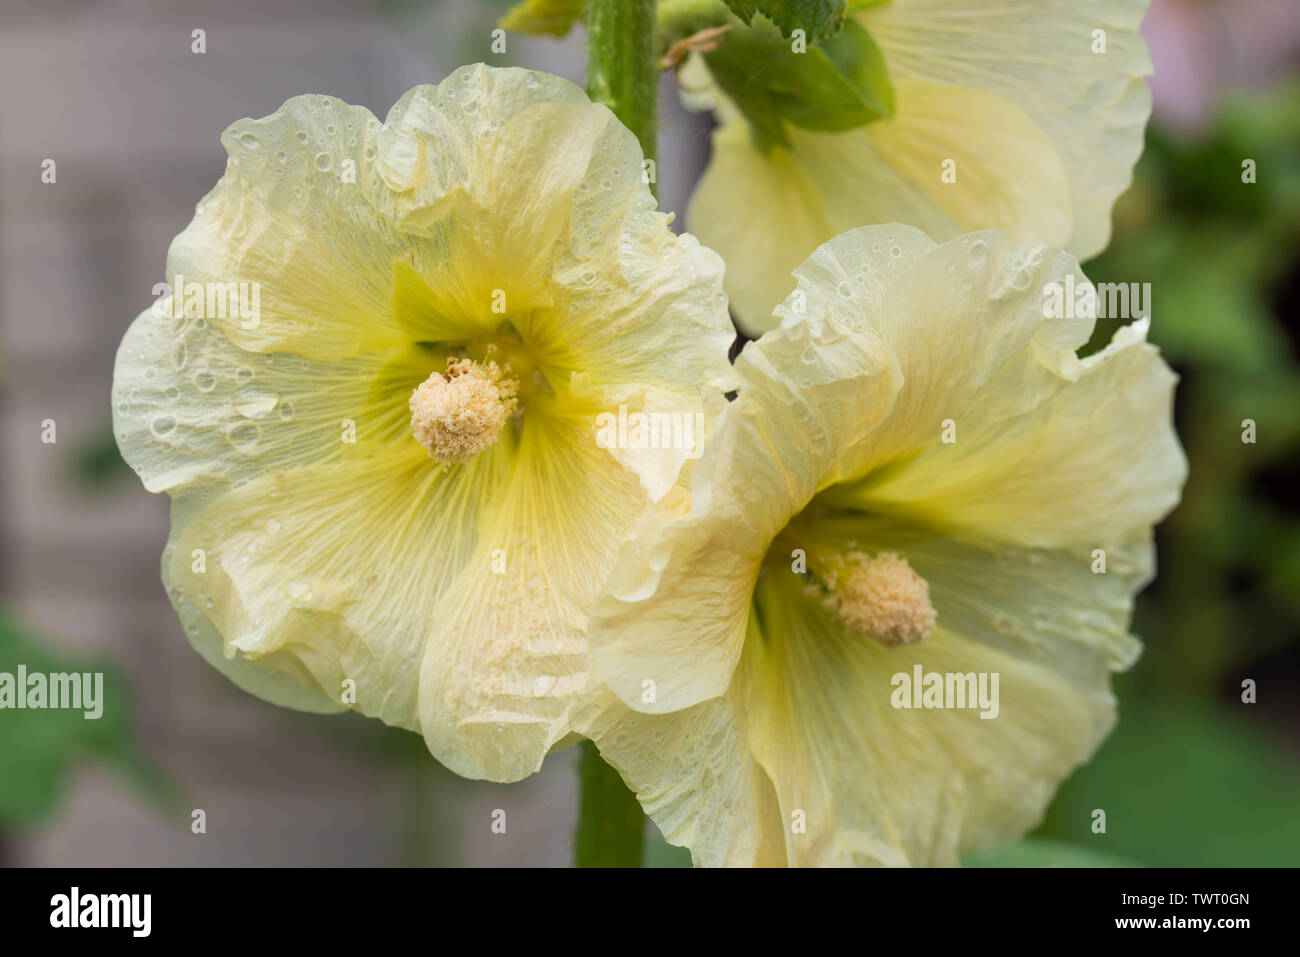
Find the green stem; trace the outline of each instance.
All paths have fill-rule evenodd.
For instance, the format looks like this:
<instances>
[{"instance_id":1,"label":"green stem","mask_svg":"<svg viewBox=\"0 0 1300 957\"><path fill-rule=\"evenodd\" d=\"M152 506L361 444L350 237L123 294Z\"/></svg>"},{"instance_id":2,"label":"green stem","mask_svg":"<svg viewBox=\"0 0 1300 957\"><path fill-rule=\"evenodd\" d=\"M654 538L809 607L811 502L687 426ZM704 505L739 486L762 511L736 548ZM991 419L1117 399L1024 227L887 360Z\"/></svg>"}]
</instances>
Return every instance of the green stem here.
<instances>
[{"instance_id":1,"label":"green stem","mask_svg":"<svg viewBox=\"0 0 1300 957\"><path fill-rule=\"evenodd\" d=\"M672 43L706 29L730 22L730 12L723 0L660 0L657 17L661 53Z\"/></svg>"},{"instance_id":2,"label":"green stem","mask_svg":"<svg viewBox=\"0 0 1300 957\"><path fill-rule=\"evenodd\" d=\"M588 93L593 101L606 105L624 125L636 135L646 159L656 158L657 100L656 0L587 0L586 19L589 46ZM580 867L641 867L644 853L644 816L636 797L627 789L618 773L601 758L595 745L585 740L581 747L579 819L575 836L575 864Z\"/></svg>"},{"instance_id":3,"label":"green stem","mask_svg":"<svg viewBox=\"0 0 1300 957\"><path fill-rule=\"evenodd\" d=\"M594 744L584 740L579 769L581 790L578 826L575 837L575 864L579 867L642 867L644 853L644 815L636 798L624 784L618 773L601 758Z\"/></svg>"},{"instance_id":4,"label":"green stem","mask_svg":"<svg viewBox=\"0 0 1300 957\"><path fill-rule=\"evenodd\" d=\"M646 159L654 159L656 154L657 108L656 0L588 0L586 13L589 48L588 93L592 100L605 105L637 136Z\"/></svg>"}]
</instances>

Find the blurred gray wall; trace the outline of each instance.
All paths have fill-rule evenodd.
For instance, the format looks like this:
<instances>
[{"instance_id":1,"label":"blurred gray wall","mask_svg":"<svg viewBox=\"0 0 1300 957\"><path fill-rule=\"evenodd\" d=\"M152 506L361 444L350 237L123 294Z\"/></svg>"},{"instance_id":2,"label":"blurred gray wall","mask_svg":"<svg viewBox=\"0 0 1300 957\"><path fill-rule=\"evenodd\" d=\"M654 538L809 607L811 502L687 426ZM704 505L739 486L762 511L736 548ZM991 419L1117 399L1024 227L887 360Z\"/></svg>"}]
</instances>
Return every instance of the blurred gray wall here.
<instances>
[{"instance_id":1,"label":"blurred gray wall","mask_svg":"<svg viewBox=\"0 0 1300 957\"><path fill-rule=\"evenodd\" d=\"M383 114L409 86L438 80L460 63L480 60L540 67L581 82L585 59L580 35L561 42L510 37L507 57L490 56L489 31L498 5L482 2L364 3L341 0L3 0L0 10L0 449L0 585L3 601L58 644L109 656L134 681L139 737L207 818L207 835L191 835L187 820L168 820L99 770L83 769L53 824L9 843L16 862L41 865L378 864L393 863L566 864L576 801L572 750L553 756L542 774L511 788L458 780L429 761L385 759L393 736L355 717L319 719L281 711L242 694L204 664L186 642L158 581L159 555L167 534L166 497L149 495L129 473L97 491L77 481L72 463L109 436L109 393L115 349L128 323L151 301L169 243L225 168L218 135L236 118L271 114L289 95L325 92ZM704 120L683 116L667 84L659 179L665 208L680 209L702 162ZM488 828L493 808L507 809L507 835L493 835ZM57 444L40 443L40 422L57 421ZM41 183L42 160L57 161L57 183ZM191 53L191 31L206 31L206 53Z\"/></svg>"}]
</instances>

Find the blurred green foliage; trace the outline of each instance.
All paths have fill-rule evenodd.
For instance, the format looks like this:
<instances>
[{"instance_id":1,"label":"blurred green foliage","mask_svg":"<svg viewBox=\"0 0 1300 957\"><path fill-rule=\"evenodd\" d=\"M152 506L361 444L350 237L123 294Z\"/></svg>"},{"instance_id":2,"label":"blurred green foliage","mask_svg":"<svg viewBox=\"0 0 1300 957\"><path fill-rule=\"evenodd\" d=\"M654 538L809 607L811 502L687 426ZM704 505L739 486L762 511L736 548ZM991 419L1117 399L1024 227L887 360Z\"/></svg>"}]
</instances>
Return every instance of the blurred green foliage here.
<instances>
[{"instance_id":1,"label":"blurred green foliage","mask_svg":"<svg viewBox=\"0 0 1300 957\"><path fill-rule=\"evenodd\" d=\"M1030 838L1007 847L972 855L963 861L963 866L980 868L991 867L1107 868L1136 866L1132 861L1090 849L1057 841L1038 838Z\"/></svg>"},{"instance_id":2,"label":"blurred green foliage","mask_svg":"<svg viewBox=\"0 0 1300 957\"><path fill-rule=\"evenodd\" d=\"M31 674L103 672L103 711L98 719L87 719L82 710L28 710L6 709L0 712L0 830L26 828L43 822L55 812L71 771L83 760L92 759L118 774L141 796L157 804L171 804L174 792L167 780L136 744L132 727L130 687L121 675L104 662L83 660L57 652L7 614L0 612L0 672L16 674L21 664Z\"/></svg>"},{"instance_id":3,"label":"blurred green foliage","mask_svg":"<svg viewBox=\"0 0 1300 957\"><path fill-rule=\"evenodd\" d=\"M1300 498L1296 467L1300 432L1300 83L1271 95L1245 94L1226 100L1212 131L1192 143L1152 129L1132 188L1117 206L1114 238L1106 253L1085 267L1092 281L1152 283L1151 337L1181 376L1174 415L1191 467L1181 506L1158 528L1159 575L1137 604L1135 626L1147 649L1134 672L1117 680L1121 705L1119 726L1094 760L1063 786L1039 833L1149 865L1295 865L1300 859L1300 772L1296 713L1286 708L1300 687ZM1104 345L1120 322L1101 319L1090 349ZM1107 833L1091 831L1093 809L1107 811ZM1258 704L1242 702L1242 681L1257 683ZM1242 442L1245 419L1255 421L1256 443ZM1243 182L1243 162L1254 160L1256 183Z\"/></svg>"}]
</instances>

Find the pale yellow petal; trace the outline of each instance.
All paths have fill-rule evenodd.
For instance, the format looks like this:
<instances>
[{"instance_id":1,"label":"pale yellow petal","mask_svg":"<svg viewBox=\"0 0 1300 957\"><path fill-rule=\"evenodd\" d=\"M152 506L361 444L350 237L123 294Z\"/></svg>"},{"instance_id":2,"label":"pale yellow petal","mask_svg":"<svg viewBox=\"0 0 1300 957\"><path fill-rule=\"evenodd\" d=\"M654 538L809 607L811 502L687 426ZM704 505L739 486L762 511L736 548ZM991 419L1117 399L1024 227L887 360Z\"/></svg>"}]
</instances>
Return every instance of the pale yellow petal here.
<instances>
[{"instance_id":1,"label":"pale yellow petal","mask_svg":"<svg viewBox=\"0 0 1300 957\"><path fill-rule=\"evenodd\" d=\"M322 359L336 359L416 341L456 341L489 332L502 320L551 306L553 272L617 283L626 277L606 274L608 257L618 266L650 260L622 254L619 245L628 229L645 233L663 224L642 181L641 158L635 139L605 108L591 104L577 86L548 74L478 65L460 69L438 85L415 87L398 102L382 125L367 111L324 96L295 97L269 118L238 121L222 137L230 158L224 179L198 206L193 222L173 243L166 271L172 286L246 284L257 288L259 313L254 317L198 311L244 349L282 350ZM665 273L709 254L672 254L652 267Z\"/></svg>"},{"instance_id":2,"label":"pale yellow petal","mask_svg":"<svg viewBox=\"0 0 1300 957\"><path fill-rule=\"evenodd\" d=\"M188 312L217 326L237 344L252 351L290 351L317 359L336 359L399 345L404 338L393 314L395 264L414 254L410 240L402 236L377 205L375 195L385 189L374 166L381 124L366 108L350 106L330 97L296 96L268 118L239 120L223 133L222 142L229 154L225 175L196 208L194 219L171 244L165 276L178 300L188 301L190 288L197 290L202 304ZM256 294L256 309L240 314L228 308L207 308L206 292L232 285Z\"/></svg>"},{"instance_id":3,"label":"pale yellow petal","mask_svg":"<svg viewBox=\"0 0 1300 957\"><path fill-rule=\"evenodd\" d=\"M849 132L827 133L789 127L791 147L760 151L748 136L747 125L696 62L685 79L697 100L712 100L724 125L713 136L713 155L688 208L687 226L729 262L727 289L740 326L752 336L772 327L771 308L793 288L789 271L820 244L849 229L874 223L905 222L945 241L969 230L999 228L1018 245L1041 243L1061 246L1085 259L1102 250L1110 237L1110 207L1130 182L1150 110L1150 94L1142 79L1152 68L1138 28L1147 0L1110 0L1094 5L1058 0L890 0L854 14L881 46L897 102L894 115ZM1101 49L1094 31L1104 32L1105 53Z\"/></svg>"},{"instance_id":4,"label":"pale yellow petal","mask_svg":"<svg viewBox=\"0 0 1300 957\"><path fill-rule=\"evenodd\" d=\"M894 362L855 303L855 293L875 289L933 244L917 231L898 226L863 236L862 257L847 274L832 256L811 268L807 294L793 296L781 309L787 317L781 326L745 348L735 362L739 397L716 414L717 430L690 475L690 501L685 509L660 508L620 557L592 614L593 662L602 679L632 708L663 714L724 693L739 655L748 618L748 600L773 537L819 490L837 477L842 448L863 439L888 412L899 380ZM653 700L643 700L646 681L656 686ZM825 289L822 281L829 276L839 280Z\"/></svg>"},{"instance_id":5,"label":"pale yellow petal","mask_svg":"<svg viewBox=\"0 0 1300 957\"><path fill-rule=\"evenodd\" d=\"M266 670L284 673L323 696L399 726L417 731L418 670L433 627L435 603L475 555L479 521L509 459L509 448L501 444L469 466L446 471L432 466L423 448L410 439L400 444L366 444L347 460L270 473L217 496L174 530L167 575L172 589L207 618L223 638L224 656L253 661ZM182 495L202 501L208 496L197 490Z\"/></svg>"},{"instance_id":6,"label":"pale yellow petal","mask_svg":"<svg viewBox=\"0 0 1300 957\"><path fill-rule=\"evenodd\" d=\"M961 854L1012 840L1036 823L1060 779L1089 756L1114 722L1114 702L1105 684L1086 672L1076 675L1024 659L953 629L945 621L946 599L934 596L940 622L932 634L918 644L889 649L869 639L845 632L818 600L803 595L800 580L794 577L764 580L757 596L765 641L747 643L732 692L745 714L750 747L772 780L780 805L791 865L956 865ZM918 664L924 673L999 675L996 717L992 708L896 709L895 675L913 676ZM1030 596L1047 576L1027 564L1018 583ZM981 607L1016 607L1017 595L1000 593ZM1075 603L1087 609L1088 594L1080 594Z\"/></svg>"},{"instance_id":7,"label":"pale yellow petal","mask_svg":"<svg viewBox=\"0 0 1300 957\"><path fill-rule=\"evenodd\" d=\"M1122 329L1109 349L1080 361L1073 350L1087 339L1093 320L1044 317L1044 290L1052 283L1085 285L1071 257L1040 248L1018 253L996 234L973 234L937 247L890 287L878 314L881 334L897 356L904 380L893 415L853 456L862 477L828 492L827 503L903 517L934 527L974 530L1026 545L1082 544L1156 522L1175 505L1187 467L1172 426L1172 391L1176 378L1145 338L1146 320Z\"/></svg>"},{"instance_id":8,"label":"pale yellow petal","mask_svg":"<svg viewBox=\"0 0 1300 957\"><path fill-rule=\"evenodd\" d=\"M1065 244L1074 218L1067 173L1050 138L1014 103L982 89L934 84L900 77L894 81L897 115L864 128L877 154L920 190L957 228L936 238L945 239L970 229L999 228L1014 244ZM875 198L873 206L851 212L835 202L834 189L822 188L828 207L838 209L842 218L857 220L844 227L870 222L912 222L913 210L889 196ZM807 149L809 170L820 169L823 161L815 148Z\"/></svg>"},{"instance_id":9,"label":"pale yellow petal","mask_svg":"<svg viewBox=\"0 0 1300 957\"><path fill-rule=\"evenodd\" d=\"M269 668L238 654L227 657L225 639L201 606L179 589L173 586L171 570L176 539L188 525L194 512L200 511L204 503L196 495L172 502L172 534L162 559L162 580L191 645L206 662L242 690L279 706L312 713L336 713L347 709L339 696L328 695L313 682L301 681L301 673L290 666L284 670ZM206 555L190 554L190 567L202 567L206 562Z\"/></svg>"},{"instance_id":10,"label":"pale yellow petal","mask_svg":"<svg viewBox=\"0 0 1300 957\"><path fill-rule=\"evenodd\" d=\"M1151 102L1144 78L1153 68L1139 29L1148 0L1100 0L1086 4L1068 0L891 0L855 14L881 47L892 80L909 79L989 91L1019 106L1055 147L1066 172L1074 224L1063 245L1084 260L1104 248L1110 236L1110 210L1117 196L1129 185L1134 164L1140 154ZM1001 225L990 221L967 224L969 228ZM1100 46L1097 30L1104 34L1104 53ZM1036 242L1053 242L1051 237L1037 236Z\"/></svg>"},{"instance_id":11,"label":"pale yellow petal","mask_svg":"<svg viewBox=\"0 0 1300 957\"><path fill-rule=\"evenodd\" d=\"M785 864L785 849L773 786L750 753L747 741L728 698L715 698L671 714L649 715L632 710L602 687L587 696L575 715L575 726L597 743L603 758L620 772L668 843L689 848L696 866L779 866Z\"/></svg>"},{"instance_id":12,"label":"pale yellow petal","mask_svg":"<svg viewBox=\"0 0 1300 957\"><path fill-rule=\"evenodd\" d=\"M727 264L726 288L734 314L743 330L753 336L777 324L771 312L795 286L790 274L818 245L833 235L821 196L786 150L777 147L767 156L754 146L746 122L734 122L719 127L712 136L712 158L690 199L685 224L708 246L720 253Z\"/></svg>"},{"instance_id":13,"label":"pale yellow petal","mask_svg":"<svg viewBox=\"0 0 1300 957\"><path fill-rule=\"evenodd\" d=\"M407 432L405 395L439 363L445 363L444 353L390 349L330 363L286 353L249 352L232 343L215 324L202 319L158 317L148 309L133 322L118 349L113 386L114 429L122 454L150 491L170 491L193 483L241 481L271 467L282 469L338 461L349 448L343 441L350 422L359 440L390 438ZM396 369L416 363L401 382L389 383ZM387 402L375 403L377 383L393 386L383 391Z\"/></svg>"},{"instance_id":14,"label":"pale yellow petal","mask_svg":"<svg viewBox=\"0 0 1300 957\"><path fill-rule=\"evenodd\" d=\"M771 310L795 285L790 272L821 244L852 228L875 223L906 223L944 241L972 228L999 227L1019 244L1063 242L1070 232L1071 210L1065 172L1051 142L1013 103L985 91L902 80L895 84L898 115L851 131L830 134L791 128L791 148L774 147L765 155L753 145L744 122L723 126L714 136L714 155L689 207L688 226L728 261L727 289L742 327L753 335L775 325Z\"/></svg>"},{"instance_id":15,"label":"pale yellow petal","mask_svg":"<svg viewBox=\"0 0 1300 957\"><path fill-rule=\"evenodd\" d=\"M478 536L460 574L438 590L429 643L418 672L420 724L432 754L460 775L514 781L538 770L546 753L569 733L569 709L587 679L587 613L629 528L644 510L645 498L634 475L621 469L578 425L559 419L536 419L523 430L512 471L485 508L473 517Z\"/></svg>"}]
</instances>

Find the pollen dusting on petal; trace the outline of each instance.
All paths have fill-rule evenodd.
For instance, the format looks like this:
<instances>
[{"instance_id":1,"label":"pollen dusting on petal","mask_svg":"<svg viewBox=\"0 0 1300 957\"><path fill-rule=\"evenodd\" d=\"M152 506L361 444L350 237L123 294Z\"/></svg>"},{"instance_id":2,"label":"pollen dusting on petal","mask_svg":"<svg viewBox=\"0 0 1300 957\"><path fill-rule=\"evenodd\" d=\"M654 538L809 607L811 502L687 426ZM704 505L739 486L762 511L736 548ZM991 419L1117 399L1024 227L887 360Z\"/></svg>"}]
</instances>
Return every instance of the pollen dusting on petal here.
<instances>
[{"instance_id":1,"label":"pollen dusting on petal","mask_svg":"<svg viewBox=\"0 0 1300 957\"><path fill-rule=\"evenodd\" d=\"M449 357L446 372L435 372L413 391L409 402L412 433L429 452L431 458L444 463L465 463L495 443L517 406L517 383L509 374L509 366L504 371L493 361L482 363Z\"/></svg>"},{"instance_id":2,"label":"pollen dusting on petal","mask_svg":"<svg viewBox=\"0 0 1300 957\"><path fill-rule=\"evenodd\" d=\"M889 647L914 643L927 637L933 630L938 615L930 602L927 582L913 570L905 559L892 552L884 552L872 557L860 552L849 552L840 568L826 578L831 591L825 602L852 632L873 638Z\"/></svg>"}]
</instances>

